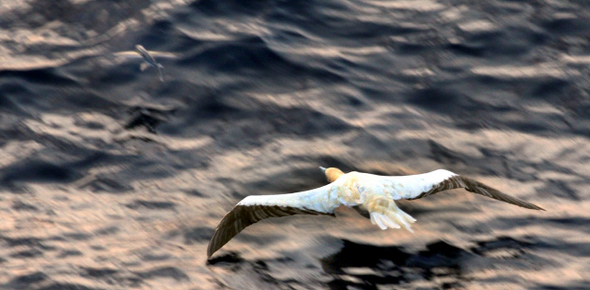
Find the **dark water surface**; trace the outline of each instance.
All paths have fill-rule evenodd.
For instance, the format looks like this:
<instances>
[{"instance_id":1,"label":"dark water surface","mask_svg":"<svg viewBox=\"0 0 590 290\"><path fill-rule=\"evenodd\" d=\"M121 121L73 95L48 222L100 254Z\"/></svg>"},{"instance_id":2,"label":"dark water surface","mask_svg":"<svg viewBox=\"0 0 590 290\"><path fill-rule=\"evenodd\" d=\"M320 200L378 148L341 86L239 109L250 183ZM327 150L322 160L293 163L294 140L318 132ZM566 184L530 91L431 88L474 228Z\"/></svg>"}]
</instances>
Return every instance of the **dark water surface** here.
<instances>
[{"instance_id":1,"label":"dark water surface","mask_svg":"<svg viewBox=\"0 0 590 290\"><path fill-rule=\"evenodd\" d=\"M0 288L13 289L433 289L442 288L495 289L590 289L590 1L472 1L434 0L418 1L374 0L354 1L204 0L200 1L0 0ZM326 184L318 165L390 175L421 172L444 168L480 180L505 192L547 208L547 212L530 211L458 190L414 201L399 202L401 208L417 219L413 234L400 230L383 231L349 209L338 209L337 218L297 216L265 221L246 229L206 263L206 245L217 223L232 206L247 195L294 192ZM140 72L139 61L113 53L132 50L136 44L174 56L162 59L165 82L160 82L155 68Z\"/></svg>"}]
</instances>

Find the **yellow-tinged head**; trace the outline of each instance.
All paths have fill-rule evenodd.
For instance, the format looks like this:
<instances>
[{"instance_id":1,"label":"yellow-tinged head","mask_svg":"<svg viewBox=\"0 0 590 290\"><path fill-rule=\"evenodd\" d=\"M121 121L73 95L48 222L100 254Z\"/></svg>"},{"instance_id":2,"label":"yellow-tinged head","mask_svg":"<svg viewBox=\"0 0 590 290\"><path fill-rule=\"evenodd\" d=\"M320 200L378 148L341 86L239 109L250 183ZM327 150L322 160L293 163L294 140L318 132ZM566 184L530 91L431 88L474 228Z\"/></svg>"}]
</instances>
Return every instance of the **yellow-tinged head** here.
<instances>
[{"instance_id":1,"label":"yellow-tinged head","mask_svg":"<svg viewBox=\"0 0 590 290\"><path fill-rule=\"evenodd\" d=\"M320 167L324 172L329 183L333 182L338 179L338 178L344 174L340 169L333 167L326 168L322 167Z\"/></svg>"}]
</instances>

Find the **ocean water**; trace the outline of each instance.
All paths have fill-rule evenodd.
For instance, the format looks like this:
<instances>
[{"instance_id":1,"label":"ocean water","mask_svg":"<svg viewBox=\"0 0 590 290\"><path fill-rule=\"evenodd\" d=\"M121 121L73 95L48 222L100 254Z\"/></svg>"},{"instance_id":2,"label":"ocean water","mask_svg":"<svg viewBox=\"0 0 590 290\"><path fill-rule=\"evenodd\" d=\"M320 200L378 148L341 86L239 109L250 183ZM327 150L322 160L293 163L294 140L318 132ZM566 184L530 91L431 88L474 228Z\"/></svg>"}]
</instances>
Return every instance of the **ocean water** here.
<instances>
[{"instance_id":1,"label":"ocean water","mask_svg":"<svg viewBox=\"0 0 590 290\"><path fill-rule=\"evenodd\" d=\"M56 0L0 0L0 289L579 289L590 288L590 54L590 1L339 0L313 1L251 0L152 1ZM337 217L297 216L266 220L244 230L207 261L206 246L219 220L245 196L295 192L326 184L318 165L389 175L420 173L442 168L473 178L547 209L543 212L527 210L456 189L419 200L398 202L401 208L417 219L413 234L403 230L382 231L349 208L337 209ZM160 82L156 69L139 70L141 60L120 54L139 45L160 53L165 82Z\"/></svg>"}]
</instances>

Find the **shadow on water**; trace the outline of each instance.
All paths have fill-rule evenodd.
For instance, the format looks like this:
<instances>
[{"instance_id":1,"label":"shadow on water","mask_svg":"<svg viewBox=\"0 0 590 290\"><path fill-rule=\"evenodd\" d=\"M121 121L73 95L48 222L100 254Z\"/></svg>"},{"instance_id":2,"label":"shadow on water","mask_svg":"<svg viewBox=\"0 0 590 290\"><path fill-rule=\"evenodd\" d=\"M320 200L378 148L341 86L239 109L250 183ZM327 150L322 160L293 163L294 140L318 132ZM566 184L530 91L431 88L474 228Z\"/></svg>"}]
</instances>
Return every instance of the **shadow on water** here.
<instances>
[{"instance_id":1,"label":"shadow on water","mask_svg":"<svg viewBox=\"0 0 590 290\"><path fill-rule=\"evenodd\" d=\"M341 251L333 255L321 259L323 270L328 274L333 275L334 279L327 284L332 289L349 289L349 287L356 287L360 289L376 289L377 285L396 285L420 279L432 280L443 275L449 282L444 282L441 286L445 288L457 286L464 280L462 266L463 262L475 255L470 252L441 241L436 242L428 245L426 250L415 253L409 252L398 246L377 246L355 243L344 239L344 246ZM353 271L362 267L363 271Z\"/></svg>"},{"instance_id":2,"label":"shadow on water","mask_svg":"<svg viewBox=\"0 0 590 290\"><path fill-rule=\"evenodd\" d=\"M466 279L463 274L464 261L473 258L475 254L449 244L443 241L439 241L428 245L426 250L412 253L398 246L377 246L352 242L347 240L343 240L344 247L337 253L320 259L321 266L325 274L329 275L332 279L326 282L316 282L323 287L334 289L377 289L377 285L398 285L418 280L433 280L443 276L446 280L439 286L443 288L450 288L458 286ZM257 274L261 275L261 280L276 285L287 284L292 281L279 281L275 279L268 281L267 277L272 277L272 267L261 267L261 265L273 264L278 261L257 260L253 261L248 261L242 258L238 253L231 252L225 255L216 257L208 261L208 265L213 266L223 267L233 272L239 272L245 269L254 269ZM290 263L290 259L286 257L282 263Z\"/></svg>"},{"instance_id":3,"label":"shadow on water","mask_svg":"<svg viewBox=\"0 0 590 290\"><path fill-rule=\"evenodd\" d=\"M424 250L412 251L399 246L379 246L358 243L347 240L339 240L343 246L338 252L319 259L320 265L325 276L321 278L314 278L306 283L317 284L318 287L333 289L378 289L383 286L408 285L423 285L430 287L446 289L466 286L471 281L474 274L505 266L523 270L542 271L544 266L550 266L551 262L531 253L534 249L546 247L547 242L528 238L518 239L502 236L491 240L475 241L474 246L464 249L441 240L427 244ZM280 276L281 268L291 268L298 258L287 253L285 257L274 259L247 260L234 251L223 255L217 256L207 262L208 266L222 267L237 275L241 275L246 272L250 275L259 275L256 280L266 284L290 286L295 282L288 279L284 281L275 277ZM312 271L317 273L319 269Z\"/></svg>"}]
</instances>

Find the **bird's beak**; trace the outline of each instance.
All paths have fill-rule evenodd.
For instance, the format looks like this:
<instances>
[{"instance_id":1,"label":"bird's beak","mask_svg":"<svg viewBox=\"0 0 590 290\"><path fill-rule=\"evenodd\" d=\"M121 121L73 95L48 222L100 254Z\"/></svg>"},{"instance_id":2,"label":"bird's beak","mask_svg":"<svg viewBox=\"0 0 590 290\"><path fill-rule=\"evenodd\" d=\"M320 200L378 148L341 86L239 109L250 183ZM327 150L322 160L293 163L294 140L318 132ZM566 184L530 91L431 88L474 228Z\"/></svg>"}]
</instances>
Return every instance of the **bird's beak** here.
<instances>
[{"instance_id":1,"label":"bird's beak","mask_svg":"<svg viewBox=\"0 0 590 290\"><path fill-rule=\"evenodd\" d=\"M325 173L326 172L326 168L321 166L318 167Z\"/></svg>"}]
</instances>

